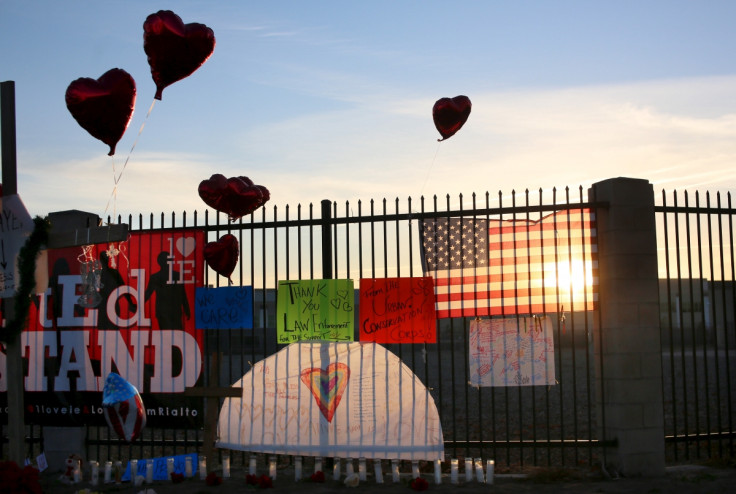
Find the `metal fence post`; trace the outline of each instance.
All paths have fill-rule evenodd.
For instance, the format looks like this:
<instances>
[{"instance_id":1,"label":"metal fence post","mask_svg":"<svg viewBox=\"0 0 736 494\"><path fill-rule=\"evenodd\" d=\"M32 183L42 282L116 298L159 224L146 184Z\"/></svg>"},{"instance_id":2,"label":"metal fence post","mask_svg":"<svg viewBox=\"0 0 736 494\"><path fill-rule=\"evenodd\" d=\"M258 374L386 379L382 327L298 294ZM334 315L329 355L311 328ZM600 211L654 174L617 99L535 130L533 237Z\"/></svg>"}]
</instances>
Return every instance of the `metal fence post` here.
<instances>
[{"instance_id":1,"label":"metal fence post","mask_svg":"<svg viewBox=\"0 0 736 494\"><path fill-rule=\"evenodd\" d=\"M322 230L322 279L330 279L333 277L332 266L333 259L332 244L332 231L331 216L332 201L325 199L321 201L321 218L322 222L321 226Z\"/></svg>"},{"instance_id":2,"label":"metal fence post","mask_svg":"<svg viewBox=\"0 0 736 494\"><path fill-rule=\"evenodd\" d=\"M597 210L600 286L600 317L595 335L595 353L599 363L596 388L602 440L614 440L618 443L605 457L610 467L627 476L661 476L665 470L662 382L656 227L653 190L649 182L641 179L615 178L593 184L592 192L596 201L607 201L610 207Z\"/></svg>"}]
</instances>

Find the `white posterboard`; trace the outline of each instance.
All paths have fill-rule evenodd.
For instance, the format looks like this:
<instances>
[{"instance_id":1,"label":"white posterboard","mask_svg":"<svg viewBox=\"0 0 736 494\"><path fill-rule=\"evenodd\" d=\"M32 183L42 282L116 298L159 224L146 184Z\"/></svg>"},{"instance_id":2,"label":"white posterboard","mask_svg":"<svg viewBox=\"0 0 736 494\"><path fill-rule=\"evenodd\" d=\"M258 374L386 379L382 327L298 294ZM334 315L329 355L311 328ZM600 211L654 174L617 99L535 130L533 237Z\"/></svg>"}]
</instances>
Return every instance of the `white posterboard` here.
<instances>
[{"instance_id":1,"label":"white posterboard","mask_svg":"<svg viewBox=\"0 0 736 494\"><path fill-rule=\"evenodd\" d=\"M217 447L262 453L326 457L422 460L444 459L444 444L440 421L434 401L424 384L398 357L379 344L365 343L326 342L322 343L296 343L257 363L241 380L233 385L243 387L242 398L226 398L219 415Z\"/></svg>"},{"instance_id":2,"label":"white posterboard","mask_svg":"<svg viewBox=\"0 0 736 494\"><path fill-rule=\"evenodd\" d=\"M520 386L551 385L555 384L554 343L551 318L544 316L495 319L473 320L470 325L469 350L469 363L470 385L486 387L495 386Z\"/></svg>"}]
</instances>

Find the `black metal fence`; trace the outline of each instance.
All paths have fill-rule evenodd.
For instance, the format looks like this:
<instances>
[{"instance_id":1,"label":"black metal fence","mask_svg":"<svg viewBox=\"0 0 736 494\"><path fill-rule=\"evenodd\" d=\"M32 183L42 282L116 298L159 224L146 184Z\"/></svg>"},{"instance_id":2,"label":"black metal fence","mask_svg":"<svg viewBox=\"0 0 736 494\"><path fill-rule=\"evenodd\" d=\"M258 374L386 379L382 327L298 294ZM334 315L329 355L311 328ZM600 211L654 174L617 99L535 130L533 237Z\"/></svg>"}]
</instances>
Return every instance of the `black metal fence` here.
<instances>
[{"instance_id":1,"label":"black metal fence","mask_svg":"<svg viewBox=\"0 0 736 494\"><path fill-rule=\"evenodd\" d=\"M663 191L655 209L657 214L660 284L660 312L663 365L663 386L667 461L687 461L734 455L736 396L736 333L733 310L736 306L734 240L734 211L731 195L674 193L668 197Z\"/></svg>"},{"instance_id":2,"label":"black metal fence","mask_svg":"<svg viewBox=\"0 0 736 494\"><path fill-rule=\"evenodd\" d=\"M366 278L423 276L419 223L428 218L468 218L536 221L552 212L591 207L584 199L582 187L572 199L569 188L560 199L555 190L545 204L543 192L479 197L473 195L468 203L463 197L402 202L398 200L340 205L323 200L320 208L270 208L230 224L223 215L178 215L118 218L136 230L200 228L206 231L209 242L231 232L240 242L240 261L233 276L234 283L253 286L255 330L210 332L206 336L205 356L222 355L219 386L233 384L257 362L282 348L276 344L276 289L279 280L338 278L358 280ZM556 386L469 387L468 337L469 317L438 320L438 344L395 344L386 346L403 360L428 387L439 409L447 455L455 457L473 456L494 459L499 468L532 465L576 466L596 464L598 456L594 385L592 312L569 313L572 302L550 289L557 312L547 314L554 322ZM88 428L88 457L101 460L179 454L201 447L202 431L145 429L142 439L131 446L118 441L104 426ZM206 285L219 286L228 282L210 270L206 275ZM233 454L233 462L246 461L245 456ZM555 232L550 232L546 242L555 243ZM529 235L528 227L517 232L519 236Z\"/></svg>"}]
</instances>

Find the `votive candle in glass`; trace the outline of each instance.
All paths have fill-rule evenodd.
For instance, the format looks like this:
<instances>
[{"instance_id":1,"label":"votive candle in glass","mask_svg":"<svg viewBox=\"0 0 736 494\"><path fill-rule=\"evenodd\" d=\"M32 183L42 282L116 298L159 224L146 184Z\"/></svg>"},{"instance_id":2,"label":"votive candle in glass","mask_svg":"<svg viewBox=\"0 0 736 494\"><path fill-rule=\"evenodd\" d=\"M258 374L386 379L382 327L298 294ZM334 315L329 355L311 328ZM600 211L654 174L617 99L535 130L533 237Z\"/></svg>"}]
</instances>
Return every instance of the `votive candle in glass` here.
<instances>
[{"instance_id":1,"label":"votive candle in glass","mask_svg":"<svg viewBox=\"0 0 736 494\"><path fill-rule=\"evenodd\" d=\"M436 484L441 484L441 460L437 458L434 462L434 479Z\"/></svg>"},{"instance_id":2,"label":"votive candle in glass","mask_svg":"<svg viewBox=\"0 0 736 494\"><path fill-rule=\"evenodd\" d=\"M394 483L398 483L400 480L399 465L399 461L396 459L392 459L391 462L392 479Z\"/></svg>"},{"instance_id":3,"label":"votive candle in glass","mask_svg":"<svg viewBox=\"0 0 736 494\"><path fill-rule=\"evenodd\" d=\"M358 470L359 476L359 480L361 481L365 481L367 480L366 463L366 459L364 458L359 458Z\"/></svg>"},{"instance_id":4,"label":"votive candle in glass","mask_svg":"<svg viewBox=\"0 0 736 494\"><path fill-rule=\"evenodd\" d=\"M90 462L91 468L91 485L96 486L98 485L99 481L99 463L96 461L92 461Z\"/></svg>"},{"instance_id":5,"label":"votive candle in glass","mask_svg":"<svg viewBox=\"0 0 736 494\"><path fill-rule=\"evenodd\" d=\"M494 470L495 464L494 460L487 460L486 475L486 484L491 485L494 483Z\"/></svg>"},{"instance_id":6,"label":"votive candle in glass","mask_svg":"<svg viewBox=\"0 0 736 494\"><path fill-rule=\"evenodd\" d=\"M339 458L334 458L333 465L333 480L339 481L339 480L341 476L341 459Z\"/></svg>"},{"instance_id":7,"label":"votive candle in glass","mask_svg":"<svg viewBox=\"0 0 736 494\"><path fill-rule=\"evenodd\" d=\"M253 456L252 455L249 459L249 472L247 472L251 475L255 475L257 470L257 458Z\"/></svg>"},{"instance_id":8,"label":"votive candle in glass","mask_svg":"<svg viewBox=\"0 0 736 494\"><path fill-rule=\"evenodd\" d=\"M451 483L454 484L458 484L459 482L458 476L459 474L459 463L457 458L453 458L452 460L451 458Z\"/></svg>"},{"instance_id":9,"label":"votive candle in glass","mask_svg":"<svg viewBox=\"0 0 736 494\"><path fill-rule=\"evenodd\" d=\"M136 459L131 459L130 462L130 469L131 475L130 473L131 482L134 482L137 475L138 469L138 460Z\"/></svg>"},{"instance_id":10,"label":"votive candle in glass","mask_svg":"<svg viewBox=\"0 0 736 494\"><path fill-rule=\"evenodd\" d=\"M149 458L146 462L146 483L151 484L153 481L153 475L154 471L153 464L153 460Z\"/></svg>"},{"instance_id":11,"label":"votive candle in glass","mask_svg":"<svg viewBox=\"0 0 736 494\"><path fill-rule=\"evenodd\" d=\"M473 465L472 458L465 458L465 481L467 482L471 482L473 478Z\"/></svg>"},{"instance_id":12,"label":"votive candle in glass","mask_svg":"<svg viewBox=\"0 0 736 494\"><path fill-rule=\"evenodd\" d=\"M295 481L299 482L302 478L302 456L298 456L294 458L294 463Z\"/></svg>"},{"instance_id":13,"label":"votive candle in glass","mask_svg":"<svg viewBox=\"0 0 736 494\"><path fill-rule=\"evenodd\" d=\"M383 484L383 477L381 460L379 459L375 459L373 460L374 466L374 470L376 482L378 484Z\"/></svg>"},{"instance_id":14,"label":"votive candle in glass","mask_svg":"<svg viewBox=\"0 0 736 494\"><path fill-rule=\"evenodd\" d=\"M222 459L222 474L223 478L230 478L230 457L228 453L224 453Z\"/></svg>"},{"instance_id":15,"label":"votive candle in glass","mask_svg":"<svg viewBox=\"0 0 736 494\"><path fill-rule=\"evenodd\" d=\"M105 465L104 474L104 483L110 483L111 481L112 465L112 461L106 461Z\"/></svg>"},{"instance_id":16,"label":"votive candle in glass","mask_svg":"<svg viewBox=\"0 0 736 494\"><path fill-rule=\"evenodd\" d=\"M275 480L277 476L277 457L275 456L270 456L269 459L269 476L273 480Z\"/></svg>"},{"instance_id":17,"label":"votive candle in glass","mask_svg":"<svg viewBox=\"0 0 736 494\"><path fill-rule=\"evenodd\" d=\"M200 454L199 459L199 463L198 467L200 480L205 480L207 476L207 460L206 456Z\"/></svg>"},{"instance_id":18,"label":"votive candle in glass","mask_svg":"<svg viewBox=\"0 0 736 494\"><path fill-rule=\"evenodd\" d=\"M188 456L186 457L185 458L185 477L187 478L191 478L193 473L192 457Z\"/></svg>"},{"instance_id":19,"label":"votive candle in glass","mask_svg":"<svg viewBox=\"0 0 736 494\"><path fill-rule=\"evenodd\" d=\"M476 481L480 483L484 483L485 481L483 469L482 458L475 458L474 463L475 465Z\"/></svg>"}]
</instances>

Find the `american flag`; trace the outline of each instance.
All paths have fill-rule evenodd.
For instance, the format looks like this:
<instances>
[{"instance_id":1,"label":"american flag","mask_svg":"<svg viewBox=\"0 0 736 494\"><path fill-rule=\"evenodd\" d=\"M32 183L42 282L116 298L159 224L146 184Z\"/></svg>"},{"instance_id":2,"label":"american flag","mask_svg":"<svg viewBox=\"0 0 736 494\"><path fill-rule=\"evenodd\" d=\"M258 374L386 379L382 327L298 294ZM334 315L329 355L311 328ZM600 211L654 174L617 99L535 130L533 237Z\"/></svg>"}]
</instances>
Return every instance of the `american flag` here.
<instances>
[{"instance_id":1,"label":"american flag","mask_svg":"<svg viewBox=\"0 0 736 494\"><path fill-rule=\"evenodd\" d=\"M434 277L437 318L552 313L595 309L597 303L598 267L595 215L590 209L572 209L557 212L534 221L524 219L508 220L494 220L478 217L448 217L425 220L421 225L423 263L425 275Z\"/></svg>"}]
</instances>

